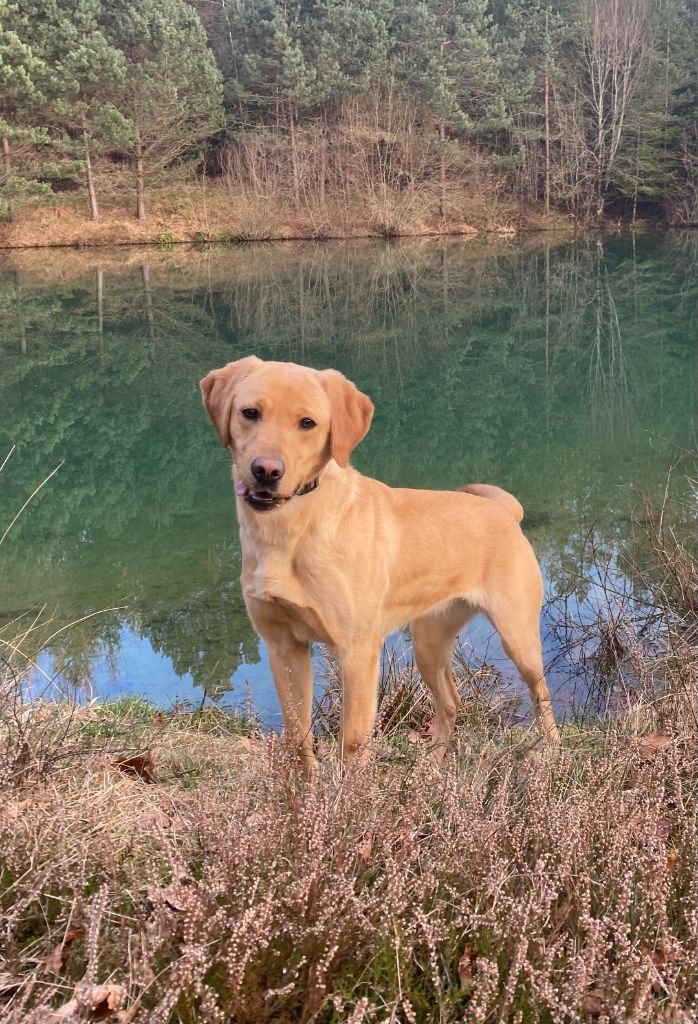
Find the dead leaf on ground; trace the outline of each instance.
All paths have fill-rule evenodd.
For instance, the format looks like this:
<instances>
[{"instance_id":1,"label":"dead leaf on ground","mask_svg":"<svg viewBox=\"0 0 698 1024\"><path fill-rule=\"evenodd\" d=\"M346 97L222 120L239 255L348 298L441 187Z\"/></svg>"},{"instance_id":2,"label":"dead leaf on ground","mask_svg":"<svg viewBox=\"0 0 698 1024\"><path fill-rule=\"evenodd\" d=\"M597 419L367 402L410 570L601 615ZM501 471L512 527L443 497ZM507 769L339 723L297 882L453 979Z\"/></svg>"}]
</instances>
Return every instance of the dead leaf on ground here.
<instances>
[{"instance_id":1,"label":"dead leaf on ground","mask_svg":"<svg viewBox=\"0 0 698 1024\"><path fill-rule=\"evenodd\" d=\"M80 981L75 988L73 998L57 1010L48 1012L41 1020L41 1024L60 1024L78 1016L91 1022L107 1020L115 1014L123 1001L125 993L123 986L115 984L93 985L85 981Z\"/></svg>"},{"instance_id":2,"label":"dead leaf on ground","mask_svg":"<svg viewBox=\"0 0 698 1024\"><path fill-rule=\"evenodd\" d=\"M263 812L259 810L255 810L245 817L245 827L255 830L261 827L267 820L267 819Z\"/></svg>"},{"instance_id":3,"label":"dead leaf on ground","mask_svg":"<svg viewBox=\"0 0 698 1024\"><path fill-rule=\"evenodd\" d=\"M607 999L600 990L591 990L584 995L581 1001L581 1010L587 1016L595 1017L600 1015L603 1011L607 1003Z\"/></svg>"},{"instance_id":4,"label":"dead leaf on ground","mask_svg":"<svg viewBox=\"0 0 698 1024\"><path fill-rule=\"evenodd\" d=\"M261 743L248 737L242 736L237 739L237 746L238 750L248 753L252 753L260 748Z\"/></svg>"},{"instance_id":5,"label":"dead leaf on ground","mask_svg":"<svg viewBox=\"0 0 698 1024\"><path fill-rule=\"evenodd\" d=\"M26 799L19 801L13 801L8 804L5 809L5 813L8 818L12 820L16 820L20 818L30 805L30 801Z\"/></svg>"},{"instance_id":6,"label":"dead leaf on ground","mask_svg":"<svg viewBox=\"0 0 698 1024\"><path fill-rule=\"evenodd\" d=\"M474 975L476 956L471 942L467 942L464 947L458 966L458 972L460 984L462 989L467 990L471 988L474 980Z\"/></svg>"},{"instance_id":7,"label":"dead leaf on ground","mask_svg":"<svg viewBox=\"0 0 698 1024\"><path fill-rule=\"evenodd\" d=\"M668 959L666 951L660 947L653 949L645 946L641 946L641 951L650 961L655 969L655 977L652 983L652 990L657 994L662 994L665 990L665 986L662 981L660 973L661 969L665 967Z\"/></svg>"},{"instance_id":8,"label":"dead leaf on ground","mask_svg":"<svg viewBox=\"0 0 698 1024\"><path fill-rule=\"evenodd\" d=\"M668 749L673 746L673 739L668 735L656 733L649 733L640 738L638 745L638 752L645 760L652 760Z\"/></svg>"},{"instance_id":9,"label":"dead leaf on ground","mask_svg":"<svg viewBox=\"0 0 698 1024\"><path fill-rule=\"evenodd\" d=\"M157 894L165 903L170 910L179 913L185 912L187 908L186 897L183 897L182 888L176 882L169 885Z\"/></svg>"},{"instance_id":10,"label":"dead leaf on ground","mask_svg":"<svg viewBox=\"0 0 698 1024\"><path fill-rule=\"evenodd\" d=\"M84 928L77 928L67 932L64 937L63 941L56 946L49 955L46 960L44 966L45 971L55 974L61 974L66 967L73 943L77 939L83 936L84 932Z\"/></svg>"},{"instance_id":11,"label":"dead leaf on ground","mask_svg":"<svg viewBox=\"0 0 698 1024\"><path fill-rule=\"evenodd\" d=\"M572 911L572 904L571 900L565 897L559 905L552 910L551 917L551 922L554 928L560 928L566 921Z\"/></svg>"},{"instance_id":12,"label":"dead leaf on ground","mask_svg":"<svg viewBox=\"0 0 698 1024\"><path fill-rule=\"evenodd\" d=\"M369 832L362 840L358 847L357 852L358 859L363 863L369 863L372 857L373 847L373 835Z\"/></svg>"},{"instance_id":13,"label":"dead leaf on ground","mask_svg":"<svg viewBox=\"0 0 698 1024\"><path fill-rule=\"evenodd\" d=\"M126 774L134 775L143 781L151 784L157 782L156 765L157 757L159 752L158 748L153 748L143 753L129 757L118 758L114 763L114 766Z\"/></svg>"},{"instance_id":14,"label":"dead leaf on ground","mask_svg":"<svg viewBox=\"0 0 698 1024\"><path fill-rule=\"evenodd\" d=\"M144 813L138 820L138 825L142 828L148 829L155 828L166 829L173 823L170 817L165 811L155 808L153 809Z\"/></svg>"}]
</instances>

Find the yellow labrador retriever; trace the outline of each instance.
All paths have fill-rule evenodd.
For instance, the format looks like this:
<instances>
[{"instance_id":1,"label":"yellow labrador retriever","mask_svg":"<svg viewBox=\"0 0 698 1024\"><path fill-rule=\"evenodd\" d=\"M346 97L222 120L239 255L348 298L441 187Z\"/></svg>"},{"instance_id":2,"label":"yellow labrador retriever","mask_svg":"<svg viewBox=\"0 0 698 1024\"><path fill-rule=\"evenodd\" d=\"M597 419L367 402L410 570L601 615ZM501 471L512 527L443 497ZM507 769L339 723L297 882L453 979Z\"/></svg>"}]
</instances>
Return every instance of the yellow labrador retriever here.
<instances>
[{"instance_id":1,"label":"yellow labrador retriever","mask_svg":"<svg viewBox=\"0 0 698 1024\"><path fill-rule=\"evenodd\" d=\"M245 603L254 626L265 641L288 736L298 745L307 773L312 774L314 763L311 732L312 684L310 642L329 644L340 660L344 684L340 751L348 759L369 739L376 713L378 668L382 642L388 634L409 622L417 665L435 700L434 756L440 761L452 733L459 699L450 663L457 635L473 615L483 611L498 631L505 650L527 683L544 737L556 741L558 734L544 675L539 627L543 585L537 560L519 525L524 510L514 497L496 486L473 484L454 492L393 488L362 475L348 464L351 452L369 431L374 404L337 370L319 371L291 363L263 361L252 355L210 372L200 383L204 404L224 446L231 448L243 561L241 580Z\"/></svg>"}]
</instances>

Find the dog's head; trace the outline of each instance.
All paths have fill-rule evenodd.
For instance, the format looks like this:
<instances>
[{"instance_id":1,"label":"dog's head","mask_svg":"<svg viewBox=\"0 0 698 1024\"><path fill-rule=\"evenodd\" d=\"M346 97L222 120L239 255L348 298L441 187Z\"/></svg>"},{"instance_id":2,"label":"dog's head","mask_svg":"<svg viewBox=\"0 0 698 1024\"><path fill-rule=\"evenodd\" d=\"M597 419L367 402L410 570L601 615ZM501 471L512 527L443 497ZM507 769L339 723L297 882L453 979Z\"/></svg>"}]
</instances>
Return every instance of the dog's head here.
<instances>
[{"instance_id":1,"label":"dog's head","mask_svg":"<svg viewBox=\"0 0 698 1024\"><path fill-rule=\"evenodd\" d=\"M347 466L351 452L367 433L373 413L373 403L337 370L319 371L292 363L266 362L252 356L228 364L207 374L200 383L204 405L219 434L222 444L231 448L236 470L236 493L257 511L278 508L316 478L332 457L342 467Z\"/></svg>"}]
</instances>

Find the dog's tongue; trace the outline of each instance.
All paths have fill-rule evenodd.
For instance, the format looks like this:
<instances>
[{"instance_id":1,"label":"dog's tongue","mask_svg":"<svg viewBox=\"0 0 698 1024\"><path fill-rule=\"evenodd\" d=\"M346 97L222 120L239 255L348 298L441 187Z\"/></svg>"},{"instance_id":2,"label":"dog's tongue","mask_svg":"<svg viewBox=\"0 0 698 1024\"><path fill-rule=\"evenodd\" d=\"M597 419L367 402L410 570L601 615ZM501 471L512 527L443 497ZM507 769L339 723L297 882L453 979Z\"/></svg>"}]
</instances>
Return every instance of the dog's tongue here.
<instances>
[{"instance_id":1,"label":"dog's tongue","mask_svg":"<svg viewBox=\"0 0 698 1024\"><path fill-rule=\"evenodd\" d=\"M237 496L244 497L249 493L249 487L243 482L241 481L236 484L235 488L235 492Z\"/></svg>"}]
</instances>

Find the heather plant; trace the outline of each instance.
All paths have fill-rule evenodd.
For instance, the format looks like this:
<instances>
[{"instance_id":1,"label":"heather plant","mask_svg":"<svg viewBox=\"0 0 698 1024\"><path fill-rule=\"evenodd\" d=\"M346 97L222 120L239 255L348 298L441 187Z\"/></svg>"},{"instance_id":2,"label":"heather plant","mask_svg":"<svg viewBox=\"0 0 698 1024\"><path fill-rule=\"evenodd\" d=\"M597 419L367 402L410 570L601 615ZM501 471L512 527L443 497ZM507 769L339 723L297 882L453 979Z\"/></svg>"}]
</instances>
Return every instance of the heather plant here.
<instances>
[{"instance_id":1,"label":"heather plant","mask_svg":"<svg viewBox=\"0 0 698 1024\"><path fill-rule=\"evenodd\" d=\"M94 712L73 711L70 730L89 752L5 788L0 819L4 1020L30 1022L95 1019L88 995L109 985L116 1021L582 1021L689 1021L694 998L696 940L695 749L681 717L673 734L651 732L661 704L620 715L604 729L569 730L560 753L551 757L537 750L535 735L523 729L488 730L466 721L439 777L422 744L402 745L402 756L377 752L367 770L339 772L327 740L318 785L309 791L297 779L289 753L275 734L261 739L194 722L192 730L152 724L139 743L161 744L148 772L119 768L112 737L85 728ZM74 1018L57 1015L73 1001Z\"/></svg>"},{"instance_id":2,"label":"heather plant","mask_svg":"<svg viewBox=\"0 0 698 1024\"><path fill-rule=\"evenodd\" d=\"M105 705L27 699L25 687L31 632L1 634L3 696L0 737L0 1017L9 1024L52 1024L101 1020L155 1024L310 1022L572 1024L690 1024L696 1011L696 660L695 571L690 535L668 513L663 517L645 516L634 547L622 556L636 565L637 593L620 600L613 574L597 549L596 579L607 579L607 605L576 617L561 597L556 627L590 679L624 687L618 701L565 726L559 751L543 750L536 732L518 721L497 673L469 660L456 665L464 700L454 743L438 774L429 759L429 699L413 669L396 658L386 660L378 728L366 769L339 768L336 756L337 689L332 670L316 718L320 767L315 787L306 787L282 738L214 707L179 705L165 713L137 699Z\"/></svg>"}]
</instances>

